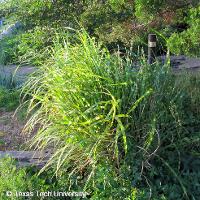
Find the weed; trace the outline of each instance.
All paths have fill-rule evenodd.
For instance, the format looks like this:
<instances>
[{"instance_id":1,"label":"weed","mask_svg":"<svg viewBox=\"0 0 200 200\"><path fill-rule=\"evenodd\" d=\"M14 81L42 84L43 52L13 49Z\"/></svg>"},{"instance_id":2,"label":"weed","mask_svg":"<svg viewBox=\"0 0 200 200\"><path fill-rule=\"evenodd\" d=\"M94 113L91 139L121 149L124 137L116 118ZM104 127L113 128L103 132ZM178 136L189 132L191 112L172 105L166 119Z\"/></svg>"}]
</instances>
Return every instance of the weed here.
<instances>
[{"instance_id":1,"label":"weed","mask_svg":"<svg viewBox=\"0 0 200 200\"><path fill-rule=\"evenodd\" d=\"M1 109L5 109L7 111L11 111L15 110L18 106L19 105L19 101L20 91L18 90L8 89L1 87L0 88L0 107Z\"/></svg>"}]
</instances>

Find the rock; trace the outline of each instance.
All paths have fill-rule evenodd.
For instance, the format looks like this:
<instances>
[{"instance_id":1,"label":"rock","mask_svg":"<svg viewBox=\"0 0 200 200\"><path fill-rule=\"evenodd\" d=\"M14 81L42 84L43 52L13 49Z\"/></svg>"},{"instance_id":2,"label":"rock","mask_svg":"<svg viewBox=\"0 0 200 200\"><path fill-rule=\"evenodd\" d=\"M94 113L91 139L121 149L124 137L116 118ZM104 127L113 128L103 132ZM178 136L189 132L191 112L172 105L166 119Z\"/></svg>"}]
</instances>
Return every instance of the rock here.
<instances>
[{"instance_id":1,"label":"rock","mask_svg":"<svg viewBox=\"0 0 200 200\"><path fill-rule=\"evenodd\" d=\"M18 162L18 166L21 167L28 166L32 166L43 167L47 162L51 156L52 154L50 152L38 151L0 151L0 158L2 158L7 157L7 156L17 160Z\"/></svg>"},{"instance_id":2,"label":"rock","mask_svg":"<svg viewBox=\"0 0 200 200\"><path fill-rule=\"evenodd\" d=\"M0 85L2 81L3 83L4 81L4 85L10 85L9 84L9 82L13 83L14 85L19 86L25 81L30 74L36 70L36 67L29 66L25 66L19 67L15 65L10 65L8 66L0 66ZM8 81L8 84L7 83Z\"/></svg>"},{"instance_id":3,"label":"rock","mask_svg":"<svg viewBox=\"0 0 200 200\"><path fill-rule=\"evenodd\" d=\"M181 56L170 56L170 63L174 71L177 72L183 70L191 71L195 71L200 69L200 58L195 58L187 57L183 55L179 55ZM163 63L165 63L166 59L166 56L162 56L158 57L158 59L159 60Z\"/></svg>"}]
</instances>

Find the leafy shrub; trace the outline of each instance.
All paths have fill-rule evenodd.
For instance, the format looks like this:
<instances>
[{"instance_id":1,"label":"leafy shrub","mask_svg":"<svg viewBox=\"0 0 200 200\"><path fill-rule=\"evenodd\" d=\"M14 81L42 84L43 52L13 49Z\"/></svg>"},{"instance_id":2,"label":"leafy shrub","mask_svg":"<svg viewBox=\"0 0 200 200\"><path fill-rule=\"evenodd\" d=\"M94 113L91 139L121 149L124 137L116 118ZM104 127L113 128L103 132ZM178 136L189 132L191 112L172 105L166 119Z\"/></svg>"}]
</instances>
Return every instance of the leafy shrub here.
<instances>
[{"instance_id":1,"label":"leafy shrub","mask_svg":"<svg viewBox=\"0 0 200 200\"><path fill-rule=\"evenodd\" d=\"M135 7L136 11L135 14L139 20L143 21L148 22L154 19L154 16L163 9L164 2L159 0L147 0L149 1L141 0L136 0L135 3L136 4Z\"/></svg>"},{"instance_id":2,"label":"leafy shrub","mask_svg":"<svg viewBox=\"0 0 200 200\"><path fill-rule=\"evenodd\" d=\"M40 64L40 63L45 61L45 58L48 58L49 54L48 53L48 45L49 47L52 42L51 41L51 30L50 30L46 27L41 28L39 27L35 27L34 30L32 30L24 32L17 36L18 37L18 41L20 41L17 46L17 52L16 59L18 59L18 62L23 63L28 63L35 65ZM46 49L46 51L43 50Z\"/></svg>"},{"instance_id":3,"label":"leafy shrub","mask_svg":"<svg viewBox=\"0 0 200 200\"><path fill-rule=\"evenodd\" d=\"M134 44L135 49L137 49L138 45L145 47L147 46L147 39L146 35L154 29L161 33L163 32L163 29L170 27L170 35L176 32L180 23L187 24L188 23L184 16L186 16L190 8L198 9L198 1L196 0L189 1L181 0L174 2L170 0L165 1L153 0L144 1L146 0L126 1L113 0L99 1L81 1L83 0L75 1L65 1L61 0L57 1L44 1L34 0L30 2L29 0L7 0L9 1L1 2L0 15L10 18L16 21L20 21L24 26L26 30L31 30L24 38L26 41L24 45L22 43L22 50L27 47L28 52L34 53L35 46L37 50L37 44L31 49L29 48L33 45L25 45L30 42L26 40L27 36L31 38L29 34L31 31L33 33L35 28L42 30L42 27L49 27L48 31L52 28L62 28L66 27L79 28L79 24L83 25L86 30L93 36L97 37L101 41L109 47L109 49L117 49L119 44L122 50L124 46L131 46L131 40ZM188 37L181 34L177 33L176 38L172 41L175 41L177 45L176 49L182 46L182 41L176 39L177 37L182 38ZM196 39L190 44L196 46ZM29 40L35 43L33 38ZM189 27L185 25L185 30ZM40 37L38 39L40 42Z\"/></svg>"},{"instance_id":4,"label":"leafy shrub","mask_svg":"<svg viewBox=\"0 0 200 200\"><path fill-rule=\"evenodd\" d=\"M14 35L4 37L4 38L0 40L0 63L5 65L6 64L12 63L16 62L16 54L18 42L19 42L17 37L14 33Z\"/></svg>"},{"instance_id":5,"label":"leafy shrub","mask_svg":"<svg viewBox=\"0 0 200 200\"><path fill-rule=\"evenodd\" d=\"M195 8L190 9L189 14L189 15L186 20L189 25L189 28L186 30L180 33L175 33L171 35L167 42L168 46L172 53L179 54L183 54L191 56L199 56L200 54L199 47L200 47L199 43L200 43L199 37L200 39L200 6Z\"/></svg>"},{"instance_id":6,"label":"leafy shrub","mask_svg":"<svg viewBox=\"0 0 200 200\"><path fill-rule=\"evenodd\" d=\"M60 35L56 32L63 33L61 34L65 33L65 30L60 28L56 29L57 28L51 28L47 26L45 27L41 27L37 26L30 30L24 30L22 29L17 31L11 35L3 38L0 42L0 63L5 65L8 64L25 64L38 65L45 62L45 61L49 56L50 58L51 51L51 47L53 44L53 38L59 37L62 38L62 35Z\"/></svg>"},{"instance_id":7,"label":"leafy shrub","mask_svg":"<svg viewBox=\"0 0 200 200\"><path fill-rule=\"evenodd\" d=\"M36 28L35 29L35 30L27 32L21 31L11 35L3 38L0 43L0 56L1 54L0 60L1 64L14 64L12 63L19 64L25 64L23 63L29 64L29 63L37 65L40 62L47 56L43 51L46 46L47 48L47 41L45 41L50 39L50 38L46 36L50 33L49 32L45 32L40 29Z\"/></svg>"}]
</instances>

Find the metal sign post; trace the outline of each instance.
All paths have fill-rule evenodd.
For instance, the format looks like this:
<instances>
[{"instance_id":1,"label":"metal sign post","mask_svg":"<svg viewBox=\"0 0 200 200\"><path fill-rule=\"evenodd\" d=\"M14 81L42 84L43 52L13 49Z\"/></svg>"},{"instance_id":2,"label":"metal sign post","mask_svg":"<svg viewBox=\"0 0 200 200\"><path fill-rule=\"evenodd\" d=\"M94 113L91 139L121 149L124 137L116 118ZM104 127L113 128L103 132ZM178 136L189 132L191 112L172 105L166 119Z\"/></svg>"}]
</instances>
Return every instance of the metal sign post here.
<instances>
[{"instance_id":1,"label":"metal sign post","mask_svg":"<svg viewBox=\"0 0 200 200\"><path fill-rule=\"evenodd\" d=\"M156 54L156 43L157 39L156 38L156 34L149 34L148 37L148 64L151 64L155 62Z\"/></svg>"}]
</instances>

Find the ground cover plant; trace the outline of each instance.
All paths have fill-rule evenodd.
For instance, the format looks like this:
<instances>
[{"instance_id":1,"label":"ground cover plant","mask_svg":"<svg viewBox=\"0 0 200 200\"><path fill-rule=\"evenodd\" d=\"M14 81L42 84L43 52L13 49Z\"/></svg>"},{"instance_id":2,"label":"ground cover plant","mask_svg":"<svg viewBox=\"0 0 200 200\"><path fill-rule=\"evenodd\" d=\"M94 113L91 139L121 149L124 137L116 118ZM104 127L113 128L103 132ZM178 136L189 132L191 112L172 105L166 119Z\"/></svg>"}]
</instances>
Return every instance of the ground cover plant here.
<instances>
[{"instance_id":1,"label":"ground cover plant","mask_svg":"<svg viewBox=\"0 0 200 200\"><path fill-rule=\"evenodd\" d=\"M43 170L53 167L57 175L67 174L71 187L75 187L75 183L91 194L91 199L149 199L183 199L198 198L198 189L194 194L195 182L193 189L189 188L188 177L184 170L191 169L185 166L184 159L194 159L194 153L197 157L199 141L198 139L199 115L191 108L198 105L198 95L193 96L198 86L198 81L195 82L196 87L190 88L192 79L184 79L184 85L180 75L174 75L167 64L163 66L161 64L147 65L145 59L141 59L140 68L136 67L129 56L122 58L118 55L111 55L106 48L96 42L84 32L78 32L78 44L70 43L68 39L64 44L55 43L52 57L29 81L24 88L24 92L31 97L29 108L29 112L37 108L25 127L25 131L31 131L36 126L41 125L31 144L37 149L51 148L55 154ZM178 160L172 160L176 155L180 155ZM195 124L196 130L192 128ZM190 150L191 144L194 148Z\"/></svg>"},{"instance_id":2,"label":"ground cover plant","mask_svg":"<svg viewBox=\"0 0 200 200\"><path fill-rule=\"evenodd\" d=\"M62 179L56 179L52 171L46 172L42 174L39 176L37 175L38 171L39 170L33 167L23 167L19 168L17 164L13 159L9 158L1 158L0 161L0 179L1 183L0 188L0 198L3 200L13 199L12 200L18 199L22 200L27 199L34 200L41 199L45 199L48 197L42 197L37 196L37 192L54 191L58 191L65 190L66 184L66 182ZM5 192L11 192L12 194L11 196L7 196ZM53 197L49 196L48 199L58 199L57 197Z\"/></svg>"}]
</instances>

